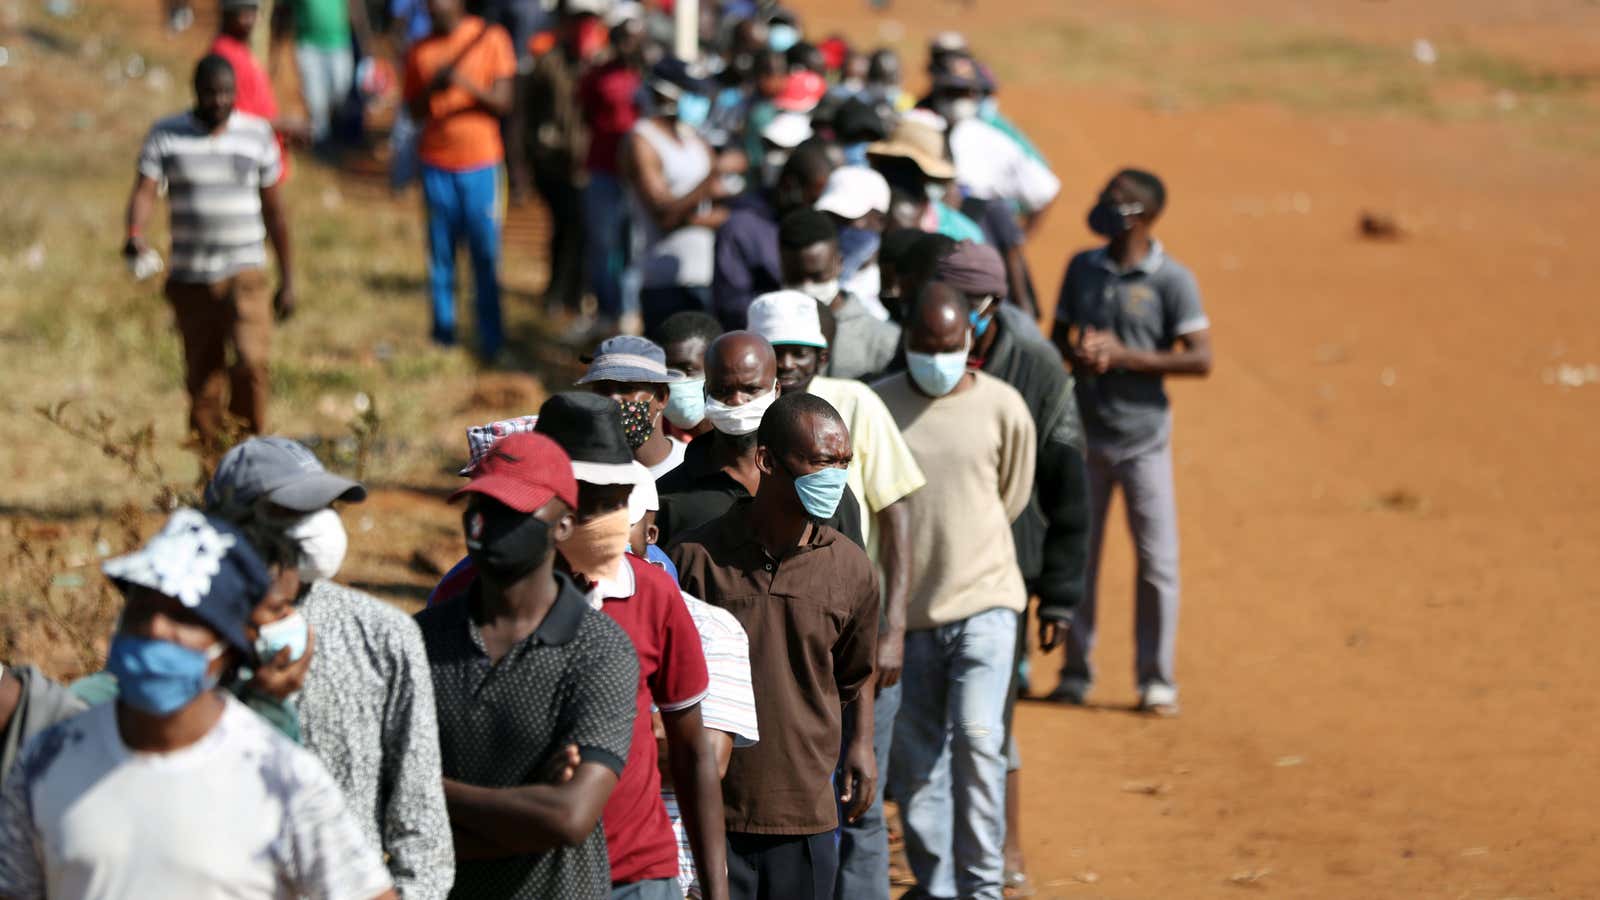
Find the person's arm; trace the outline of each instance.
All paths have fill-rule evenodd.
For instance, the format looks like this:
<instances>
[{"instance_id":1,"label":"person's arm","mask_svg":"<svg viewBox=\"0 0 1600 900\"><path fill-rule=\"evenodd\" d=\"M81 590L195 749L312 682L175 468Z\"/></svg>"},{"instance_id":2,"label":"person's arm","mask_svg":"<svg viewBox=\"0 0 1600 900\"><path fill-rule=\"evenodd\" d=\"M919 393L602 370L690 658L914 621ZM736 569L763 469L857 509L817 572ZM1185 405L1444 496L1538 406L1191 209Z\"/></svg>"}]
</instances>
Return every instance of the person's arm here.
<instances>
[{"instance_id":1,"label":"person's arm","mask_svg":"<svg viewBox=\"0 0 1600 900\"><path fill-rule=\"evenodd\" d=\"M466 92L472 101L472 105L479 107L498 118L508 116L513 109L514 91L511 77L498 78L487 88L480 88L457 70L453 72L453 85Z\"/></svg>"},{"instance_id":2,"label":"person's arm","mask_svg":"<svg viewBox=\"0 0 1600 900\"><path fill-rule=\"evenodd\" d=\"M454 860L443 788L433 685L424 645L415 622L407 619L397 625L388 651L387 694L383 710L380 838L391 876L406 900L444 900L454 880Z\"/></svg>"},{"instance_id":3,"label":"person's arm","mask_svg":"<svg viewBox=\"0 0 1600 900\"><path fill-rule=\"evenodd\" d=\"M878 531L879 562L884 574L885 596L884 625L878 636L877 655L877 685L879 689L890 687L899 682L902 670L907 607L913 566L910 547L910 514L903 498L880 510L874 517Z\"/></svg>"},{"instance_id":4,"label":"person's arm","mask_svg":"<svg viewBox=\"0 0 1600 900\"><path fill-rule=\"evenodd\" d=\"M281 182L275 182L260 191L263 220L276 257L279 273L279 288L274 297L274 310L279 320L286 320L292 316L295 310L295 293L293 275L293 255L287 218L281 199Z\"/></svg>"},{"instance_id":5,"label":"person's arm","mask_svg":"<svg viewBox=\"0 0 1600 900\"><path fill-rule=\"evenodd\" d=\"M875 796L877 776L876 757L873 744L875 723L874 718L875 691L862 689L852 703L845 708L844 716L854 716L854 730L851 743L845 748L841 763L842 781L839 792L839 802L843 805L846 822L853 822L868 810Z\"/></svg>"},{"instance_id":6,"label":"person's arm","mask_svg":"<svg viewBox=\"0 0 1600 900\"><path fill-rule=\"evenodd\" d=\"M873 714L875 662L879 599L877 579L870 563L863 559L861 577L849 590L854 597L853 609L833 650L834 676L844 716L853 716L856 725L852 743L843 749L841 780L837 787L847 821L854 821L871 805L877 778L876 761L873 749L874 719Z\"/></svg>"},{"instance_id":7,"label":"person's arm","mask_svg":"<svg viewBox=\"0 0 1600 900\"><path fill-rule=\"evenodd\" d=\"M156 179L141 172L137 174L128 202L125 219L125 240L123 251L124 256L135 256L144 251L147 246L143 234L157 202L158 196L158 183Z\"/></svg>"},{"instance_id":8,"label":"person's arm","mask_svg":"<svg viewBox=\"0 0 1600 900\"><path fill-rule=\"evenodd\" d=\"M1002 501L1008 522L1014 522L1026 508L1033 492L1037 454L1036 429L1030 412L1021 397L1013 395L1003 408L1000 458L999 485Z\"/></svg>"},{"instance_id":9,"label":"person's arm","mask_svg":"<svg viewBox=\"0 0 1600 900\"><path fill-rule=\"evenodd\" d=\"M669 232L689 223L701 205L712 200L721 175L715 166L701 183L681 197L674 197L666 180L662 163L654 148L645 139L631 133L622 145L622 169L627 178L644 202L650 215L662 232Z\"/></svg>"},{"instance_id":10,"label":"person's arm","mask_svg":"<svg viewBox=\"0 0 1600 900\"><path fill-rule=\"evenodd\" d=\"M1203 376L1210 375L1212 367L1212 347L1208 328L1180 335L1176 339L1173 348L1168 350L1134 350L1123 345L1113 332L1086 328L1082 340L1082 353L1097 374L1115 369L1146 374Z\"/></svg>"},{"instance_id":11,"label":"person's arm","mask_svg":"<svg viewBox=\"0 0 1600 900\"><path fill-rule=\"evenodd\" d=\"M539 784L505 788L478 787L449 779L443 779L444 795L459 860L497 858L543 852L582 843L599 823L603 809L618 781L618 774L604 764L586 761L578 766L570 781L558 785Z\"/></svg>"},{"instance_id":12,"label":"person's arm","mask_svg":"<svg viewBox=\"0 0 1600 900\"><path fill-rule=\"evenodd\" d=\"M348 0L348 12L352 33L355 37L363 56L376 56L378 50L364 0Z\"/></svg>"},{"instance_id":13,"label":"person's arm","mask_svg":"<svg viewBox=\"0 0 1600 900\"><path fill-rule=\"evenodd\" d=\"M719 227L715 235L713 279L711 286L713 309L725 328L735 321L738 327L742 327L746 311L754 297L752 267L747 260L739 234L725 223L723 227Z\"/></svg>"},{"instance_id":14,"label":"person's arm","mask_svg":"<svg viewBox=\"0 0 1600 900\"><path fill-rule=\"evenodd\" d=\"M1090 519L1083 439L1070 380L1063 377L1059 392L1039 426L1041 435L1036 466L1036 494L1046 522L1042 568L1034 589L1039 598L1038 609L1040 646L1047 652L1054 649L1064 638L1084 593L1087 568Z\"/></svg>"},{"instance_id":15,"label":"person's arm","mask_svg":"<svg viewBox=\"0 0 1600 900\"><path fill-rule=\"evenodd\" d=\"M703 895L708 900L726 900L729 891L726 874L726 841L718 753L716 746L710 737L713 733L703 727L700 706L696 704L686 709L661 713L667 740L672 782L692 849ZM725 743L731 753L731 738Z\"/></svg>"}]
</instances>

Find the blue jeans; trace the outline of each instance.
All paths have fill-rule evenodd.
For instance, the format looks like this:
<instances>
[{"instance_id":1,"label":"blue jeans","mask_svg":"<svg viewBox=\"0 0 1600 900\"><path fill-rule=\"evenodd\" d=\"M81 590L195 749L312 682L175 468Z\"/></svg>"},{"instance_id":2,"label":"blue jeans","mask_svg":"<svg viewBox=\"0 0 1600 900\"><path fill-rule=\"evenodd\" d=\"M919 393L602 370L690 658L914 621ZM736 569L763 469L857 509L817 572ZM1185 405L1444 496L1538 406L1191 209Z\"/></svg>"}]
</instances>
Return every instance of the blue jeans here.
<instances>
[{"instance_id":1,"label":"blue jeans","mask_svg":"<svg viewBox=\"0 0 1600 900\"><path fill-rule=\"evenodd\" d=\"M1015 652L1017 612L996 608L938 628L907 632L903 680L908 686L897 718L889 777L902 812L908 861L917 882L915 897L998 900L1002 897L1006 762L1004 747L1004 709Z\"/></svg>"},{"instance_id":2,"label":"blue jeans","mask_svg":"<svg viewBox=\"0 0 1600 900\"><path fill-rule=\"evenodd\" d=\"M476 307L480 352L486 359L495 355L503 342L498 275L501 219L503 206L503 170L499 164L458 172L422 165L422 187L427 210L430 257L429 275L433 312L433 338L446 345L455 341L455 262L457 243L464 237L472 260L476 293Z\"/></svg>"},{"instance_id":3,"label":"blue jeans","mask_svg":"<svg viewBox=\"0 0 1600 900\"><path fill-rule=\"evenodd\" d=\"M623 185L615 175L591 171L582 199L588 274L591 289L596 298L600 316L614 320L620 317L624 312L621 281L625 260L628 211Z\"/></svg>"},{"instance_id":4,"label":"blue jeans","mask_svg":"<svg viewBox=\"0 0 1600 900\"><path fill-rule=\"evenodd\" d=\"M890 763L890 751L893 741L895 719L901 703L902 685L898 683L876 694L874 710L874 750L878 774L878 786L871 806L853 823L845 823L842 806L840 814L839 868L833 894L835 900L889 900L889 854L886 824L883 809L883 795ZM853 720L844 722L843 746L848 746L853 737Z\"/></svg>"},{"instance_id":5,"label":"blue jeans","mask_svg":"<svg viewBox=\"0 0 1600 900\"><path fill-rule=\"evenodd\" d=\"M314 144L323 145L330 137L333 110L346 99L352 88L355 64L352 47L329 49L299 42L295 48L295 59Z\"/></svg>"}]
</instances>

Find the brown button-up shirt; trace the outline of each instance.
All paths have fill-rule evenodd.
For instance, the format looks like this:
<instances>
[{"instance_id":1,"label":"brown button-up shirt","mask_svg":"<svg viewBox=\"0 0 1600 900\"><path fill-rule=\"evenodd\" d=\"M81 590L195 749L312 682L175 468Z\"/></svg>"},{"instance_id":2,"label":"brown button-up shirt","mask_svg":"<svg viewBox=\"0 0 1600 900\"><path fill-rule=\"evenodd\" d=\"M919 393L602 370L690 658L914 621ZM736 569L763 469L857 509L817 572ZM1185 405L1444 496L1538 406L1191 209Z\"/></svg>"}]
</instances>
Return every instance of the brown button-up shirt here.
<instances>
[{"instance_id":1,"label":"brown button-up shirt","mask_svg":"<svg viewBox=\"0 0 1600 900\"><path fill-rule=\"evenodd\" d=\"M752 500L744 500L717 519L685 533L670 552L684 590L734 614L749 636L752 680L762 741L733 753L723 786L728 831L781 835L817 834L837 827L837 815L831 777L840 756L842 708L869 685L874 669L879 599L875 573L865 553L828 526L813 526L800 545L781 558L772 558L757 538L751 520Z\"/></svg>"}]
</instances>

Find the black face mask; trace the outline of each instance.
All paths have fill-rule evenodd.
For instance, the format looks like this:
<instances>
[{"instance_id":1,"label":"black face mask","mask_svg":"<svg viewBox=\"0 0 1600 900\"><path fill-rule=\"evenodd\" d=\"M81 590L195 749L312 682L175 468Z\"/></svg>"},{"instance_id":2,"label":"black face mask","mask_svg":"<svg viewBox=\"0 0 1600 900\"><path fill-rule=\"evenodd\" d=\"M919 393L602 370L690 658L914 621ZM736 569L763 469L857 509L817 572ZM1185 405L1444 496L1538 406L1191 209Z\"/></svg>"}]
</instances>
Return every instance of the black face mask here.
<instances>
[{"instance_id":1,"label":"black face mask","mask_svg":"<svg viewBox=\"0 0 1600 900\"><path fill-rule=\"evenodd\" d=\"M502 504L481 502L464 513L463 524L468 554L481 574L492 583L503 586L511 584L530 573L545 561L551 552L550 526L533 515L517 512Z\"/></svg>"},{"instance_id":2,"label":"black face mask","mask_svg":"<svg viewBox=\"0 0 1600 900\"><path fill-rule=\"evenodd\" d=\"M1143 212L1143 206L1137 203L1127 204L1118 204L1108 199L1102 199L1088 211L1087 226L1096 234L1109 239L1119 237L1131 229L1130 216Z\"/></svg>"}]
</instances>

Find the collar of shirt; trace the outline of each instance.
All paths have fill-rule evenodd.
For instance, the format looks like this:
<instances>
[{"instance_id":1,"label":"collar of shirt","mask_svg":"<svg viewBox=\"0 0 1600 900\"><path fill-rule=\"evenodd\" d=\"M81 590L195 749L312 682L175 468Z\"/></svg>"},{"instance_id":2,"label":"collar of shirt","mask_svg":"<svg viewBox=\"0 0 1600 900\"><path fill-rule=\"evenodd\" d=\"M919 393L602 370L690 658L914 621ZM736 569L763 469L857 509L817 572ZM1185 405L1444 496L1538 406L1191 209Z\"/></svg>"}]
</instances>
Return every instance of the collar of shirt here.
<instances>
[{"instance_id":1,"label":"collar of shirt","mask_svg":"<svg viewBox=\"0 0 1600 900\"><path fill-rule=\"evenodd\" d=\"M624 600L633 596L636 591L636 579L626 554L619 561L618 568L614 576L599 579L585 596L589 606L597 611L602 609L605 600L618 599Z\"/></svg>"},{"instance_id":2,"label":"collar of shirt","mask_svg":"<svg viewBox=\"0 0 1600 900\"><path fill-rule=\"evenodd\" d=\"M753 558L763 565L768 561L780 562L797 554L831 546L840 535L834 529L821 527L814 522L809 524L799 543L781 557L773 557L758 536L752 520L754 497L746 497L735 502L729 513L722 518L721 530L724 546L743 549L754 554Z\"/></svg>"},{"instance_id":3,"label":"collar of shirt","mask_svg":"<svg viewBox=\"0 0 1600 900\"><path fill-rule=\"evenodd\" d=\"M732 491L738 495L746 497L750 496L745 487L713 461L713 449L717 432L710 431L691 440L685 449L683 461L669 474L680 477L693 489L713 488Z\"/></svg>"},{"instance_id":4,"label":"collar of shirt","mask_svg":"<svg viewBox=\"0 0 1600 900\"><path fill-rule=\"evenodd\" d=\"M533 632L516 643L507 656L517 654L534 644L558 646L571 642L577 634L588 601L569 576L557 571L554 575L558 585L557 597L543 619ZM472 615L472 608L481 601L482 581L476 578L459 603L459 613L476 648L487 657L488 653L479 628Z\"/></svg>"},{"instance_id":5,"label":"collar of shirt","mask_svg":"<svg viewBox=\"0 0 1600 900\"><path fill-rule=\"evenodd\" d=\"M1149 250L1143 259L1131 267L1123 269L1110 256L1108 247L1103 247L1094 251L1093 261L1102 268L1114 274L1123 275L1138 273L1148 276L1155 274L1163 265L1165 257L1163 244L1157 239L1152 238Z\"/></svg>"}]
</instances>

